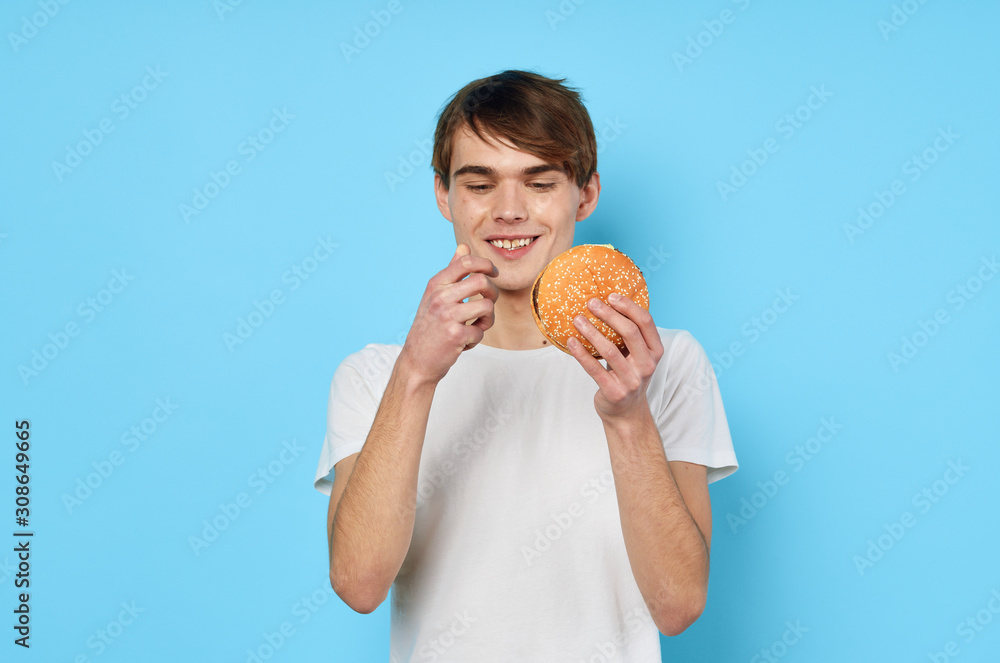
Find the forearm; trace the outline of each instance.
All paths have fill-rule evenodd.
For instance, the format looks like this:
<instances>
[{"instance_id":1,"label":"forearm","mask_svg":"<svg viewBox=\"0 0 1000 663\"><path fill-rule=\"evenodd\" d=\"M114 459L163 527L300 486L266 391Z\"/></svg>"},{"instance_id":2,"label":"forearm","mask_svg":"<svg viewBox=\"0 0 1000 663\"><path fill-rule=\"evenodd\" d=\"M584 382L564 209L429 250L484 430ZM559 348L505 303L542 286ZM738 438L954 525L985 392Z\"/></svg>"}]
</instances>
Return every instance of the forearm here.
<instances>
[{"instance_id":1,"label":"forearm","mask_svg":"<svg viewBox=\"0 0 1000 663\"><path fill-rule=\"evenodd\" d=\"M706 598L709 570L709 556L704 537L687 507L674 479L665 455L658 429L647 408L642 414L625 422L605 423L624 539L633 575L655 621L662 632L671 635L681 632L701 613Z\"/></svg>"},{"instance_id":2,"label":"forearm","mask_svg":"<svg viewBox=\"0 0 1000 663\"><path fill-rule=\"evenodd\" d=\"M371 429L337 507L330 534L331 574L337 593L354 607L369 612L384 600L401 566L410 545L414 524L419 463L435 385L416 380L401 361L397 361L383 396Z\"/></svg>"}]
</instances>

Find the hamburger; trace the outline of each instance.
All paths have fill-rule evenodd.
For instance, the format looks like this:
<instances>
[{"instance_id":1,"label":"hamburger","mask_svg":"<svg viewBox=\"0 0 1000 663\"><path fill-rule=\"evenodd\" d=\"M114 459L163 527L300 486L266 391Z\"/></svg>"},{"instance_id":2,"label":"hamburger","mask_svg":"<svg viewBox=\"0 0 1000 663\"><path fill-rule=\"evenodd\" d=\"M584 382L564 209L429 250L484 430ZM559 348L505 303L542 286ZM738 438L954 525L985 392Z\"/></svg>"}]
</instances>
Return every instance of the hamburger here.
<instances>
[{"instance_id":1,"label":"hamburger","mask_svg":"<svg viewBox=\"0 0 1000 663\"><path fill-rule=\"evenodd\" d=\"M587 305L590 298L596 298L609 305L606 297L615 291L626 296L645 309L649 309L648 288L642 272L629 257L609 244L583 244L571 248L552 259L535 280L532 290L532 311L535 322L542 334L556 346L568 354L572 354L567 346L568 337L575 336L594 357L601 359L601 354L577 329L572 321L579 314L583 314L605 336L621 350L625 350L624 340L608 325L593 314Z\"/></svg>"}]
</instances>

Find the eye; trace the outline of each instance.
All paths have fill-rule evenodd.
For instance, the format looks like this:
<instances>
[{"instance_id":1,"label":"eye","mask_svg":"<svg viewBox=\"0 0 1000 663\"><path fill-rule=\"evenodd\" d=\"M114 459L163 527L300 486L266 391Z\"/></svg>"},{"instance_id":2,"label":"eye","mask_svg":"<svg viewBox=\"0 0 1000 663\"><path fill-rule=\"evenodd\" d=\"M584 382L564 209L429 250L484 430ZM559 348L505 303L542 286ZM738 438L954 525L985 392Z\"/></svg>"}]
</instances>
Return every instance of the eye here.
<instances>
[{"instance_id":1,"label":"eye","mask_svg":"<svg viewBox=\"0 0 1000 663\"><path fill-rule=\"evenodd\" d=\"M466 188L472 191L477 192L482 192L489 188L492 185L467 185Z\"/></svg>"},{"instance_id":2,"label":"eye","mask_svg":"<svg viewBox=\"0 0 1000 663\"><path fill-rule=\"evenodd\" d=\"M538 190L545 190L554 188L557 185L554 183L533 183L529 185Z\"/></svg>"}]
</instances>

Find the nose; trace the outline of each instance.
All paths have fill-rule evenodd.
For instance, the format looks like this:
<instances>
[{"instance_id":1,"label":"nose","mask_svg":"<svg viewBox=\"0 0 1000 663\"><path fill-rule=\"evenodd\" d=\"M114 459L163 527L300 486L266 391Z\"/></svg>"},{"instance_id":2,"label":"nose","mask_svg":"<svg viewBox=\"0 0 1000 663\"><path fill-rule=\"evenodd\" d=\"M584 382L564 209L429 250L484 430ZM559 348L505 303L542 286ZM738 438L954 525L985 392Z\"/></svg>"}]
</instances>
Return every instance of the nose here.
<instances>
[{"instance_id":1,"label":"nose","mask_svg":"<svg viewBox=\"0 0 1000 663\"><path fill-rule=\"evenodd\" d=\"M503 182L498 185L497 194L494 199L493 214L494 220L509 223L518 223L527 219L526 194L519 182Z\"/></svg>"}]
</instances>

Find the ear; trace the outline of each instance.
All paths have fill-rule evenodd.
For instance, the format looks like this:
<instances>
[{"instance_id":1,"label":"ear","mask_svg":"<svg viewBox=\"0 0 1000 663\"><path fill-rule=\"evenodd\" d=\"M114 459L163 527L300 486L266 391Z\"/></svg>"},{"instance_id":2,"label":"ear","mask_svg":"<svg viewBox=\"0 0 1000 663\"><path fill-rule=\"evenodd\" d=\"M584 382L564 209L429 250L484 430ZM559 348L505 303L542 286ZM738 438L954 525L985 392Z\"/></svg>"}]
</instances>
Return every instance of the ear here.
<instances>
[{"instance_id":1,"label":"ear","mask_svg":"<svg viewBox=\"0 0 1000 663\"><path fill-rule=\"evenodd\" d=\"M580 195L576 218L577 222L584 220L592 213L598 203L601 187L599 173L595 171L586 185L580 189Z\"/></svg>"},{"instance_id":2,"label":"ear","mask_svg":"<svg viewBox=\"0 0 1000 663\"><path fill-rule=\"evenodd\" d=\"M448 202L448 189L444 187L443 181L439 174L435 173L434 180L434 188L436 203L440 212L449 222L453 222L450 209Z\"/></svg>"}]
</instances>

